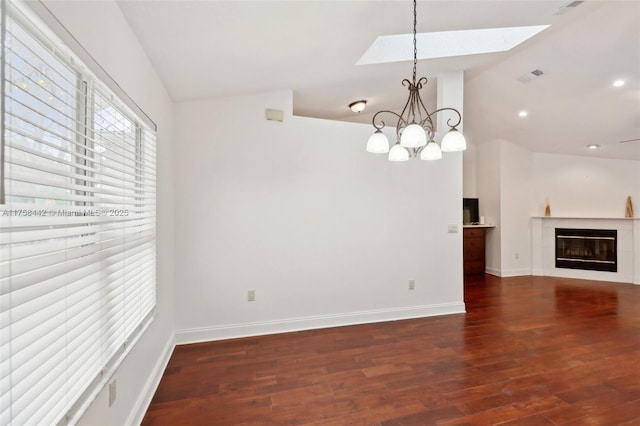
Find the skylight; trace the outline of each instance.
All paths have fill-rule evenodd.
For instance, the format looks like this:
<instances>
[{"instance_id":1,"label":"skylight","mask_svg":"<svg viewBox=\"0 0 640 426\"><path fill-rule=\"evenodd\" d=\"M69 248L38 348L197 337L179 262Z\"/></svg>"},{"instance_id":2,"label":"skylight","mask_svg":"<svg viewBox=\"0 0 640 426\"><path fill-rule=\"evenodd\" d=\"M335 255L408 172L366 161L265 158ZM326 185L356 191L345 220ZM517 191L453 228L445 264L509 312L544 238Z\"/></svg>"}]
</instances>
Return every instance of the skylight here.
<instances>
[{"instance_id":1,"label":"skylight","mask_svg":"<svg viewBox=\"0 0 640 426\"><path fill-rule=\"evenodd\" d=\"M430 59L507 51L549 27L549 25L497 28L474 30L467 30L421 33L417 34L417 41L418 59ZM379 36L358 61L356 65L373 64L413 60L413 34L402 34L397 35Z\"/></svg>"}]
</instances>

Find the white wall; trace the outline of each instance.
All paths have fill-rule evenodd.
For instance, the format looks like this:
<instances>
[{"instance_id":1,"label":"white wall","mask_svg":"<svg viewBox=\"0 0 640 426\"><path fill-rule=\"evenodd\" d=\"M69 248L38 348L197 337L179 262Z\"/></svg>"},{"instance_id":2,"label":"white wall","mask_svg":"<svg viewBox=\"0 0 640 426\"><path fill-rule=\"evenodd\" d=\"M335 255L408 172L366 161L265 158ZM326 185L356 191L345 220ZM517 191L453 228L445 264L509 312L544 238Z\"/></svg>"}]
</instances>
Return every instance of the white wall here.
<instances>
[{"instance_id":1,"label":"white wall","mask_svg":"<svg viewBox=\"0 0 640 426\"><path fill-rule=\"evenodd\" d=\"M625 205L627 196L632 196L637 217L640 212L640 161L635 161L534 153L533 158L533 193L536 215L544 216L544 205L546 197L550 200L552 216L579 217L624 217Z\"/></svg>"},{"instance_id":2,"label":"white wall","mask_svg":"<svg viewBox=\"0 0 640 426\"><path fill-rule=\"evenodd\" d=\"M500 276L531 275L531 218L534 212L532 205L532 157L531 152L508 141L501 141L500 146L500 215L501 263Z\"/></svg>"},{"instance_id":3,"label":"white wall","mask_svg":"<svg viewBox=\"0 0 640 426\"><path fill-rule=\"evenodd\" d=\"M500 190L501 186L500 167L500 141L495 140L476 146L477 174L478 179L476 184L479 201L479 214L485 217L486 224L491 224L496 226L486 231L486 271L490 273L498 275L501 270L501 242L500 238L501 222L501 195Z\"/></svg>"},{"instance_id":4,"label":"white wall","mask_svg":"<svg viewBox=\"0 0 640 426\"><path fill-rule=\"evenodd\" d=\"M389 163L384 155L368 154L364 148L371 130L369 125L291 117L291 91L252 96L182 103L176 104L176 204L182 207L176 211L177 338L180 343L326 326L448 313L463 311L462 258L461 233L447 234L447 224L461 225L462 157L459 153L446 155L440 162ZM265 108L284 109L284 123L265 121ZM256 290L256 302L247 302L247 290ZM408 290L409 279L416 281L416 290Z\"/></svg>"},{"instance_id":5,"label":"white wall","mask_svg":"<svg viewBox=\"0 0 640 426\"><path fill-rule=\"evenodd\" d=\"M495 225L495 228L486 229L486 271L494 275L503 276L528 275L531 269L530 219L531 215L531 152L505 140L496 140L479 145L475 156L477 180L476 184L481 216L486 216L486 223ZM474 169L469 166L465 166L465 170ZM467 157L472 161L474 157Z\"/></svg>"},{"instance_id":6,"label":"white wall","mask_svg":"<svg viewBox=\"0 0 640 426\"><path fill-rule=\"evenodd\" d=\"M467 148L463 153L463 197L468 198L478 198L477 183L477 150L476 145L467 141Z\"/></svg>"},{"instance_id":7,"label":"white wall","mask_svg":"<svg viewBox=\"0 0 640 426\"><path fill-rule=\"evenodd\" d=\"M46 5L97 61L129 95L158 125L157 238L157 317L129 354L115 375L117 386L117 397L113 407L108 407L108 396L106 390L102 391L81 420L79 424L94 425L126 425L140 423L174 345L174 276L173 247L174 233L172 153L172 104L160 80L114 1L87 2L45 1Z\"/></svg>"}]
</instances>

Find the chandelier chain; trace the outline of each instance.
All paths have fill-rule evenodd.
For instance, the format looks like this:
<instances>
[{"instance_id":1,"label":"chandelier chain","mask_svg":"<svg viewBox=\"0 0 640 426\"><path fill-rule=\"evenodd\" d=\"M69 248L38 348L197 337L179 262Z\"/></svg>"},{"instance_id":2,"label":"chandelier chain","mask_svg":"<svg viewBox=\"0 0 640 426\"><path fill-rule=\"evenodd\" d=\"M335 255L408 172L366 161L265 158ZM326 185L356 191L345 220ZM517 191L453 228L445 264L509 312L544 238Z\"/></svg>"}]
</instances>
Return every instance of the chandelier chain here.
<instances>
[{"instance_id":1,"label":"chandelier chain","mask_svg":"<svg viewBox=\"0 0 640 426\"><path fill-rule=\"evenodd\" d=\"M417 1L415 0L413 2L414 8L413 13L414 11L413 32L413 45L414 49L413 74L413 84L415 85L416 84L417 56L417 41L416 37L417 19Z\"/></svg>"}]
</instances>

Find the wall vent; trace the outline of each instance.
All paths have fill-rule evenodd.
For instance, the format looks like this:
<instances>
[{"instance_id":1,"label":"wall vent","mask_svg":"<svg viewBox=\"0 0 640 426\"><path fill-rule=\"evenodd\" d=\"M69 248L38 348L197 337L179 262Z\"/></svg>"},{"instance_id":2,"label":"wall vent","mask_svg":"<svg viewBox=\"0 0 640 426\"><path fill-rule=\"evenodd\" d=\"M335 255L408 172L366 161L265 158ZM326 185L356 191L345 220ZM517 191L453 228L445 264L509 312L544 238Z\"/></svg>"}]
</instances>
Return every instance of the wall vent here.
<instances>
[{"instance_id":1,"label":"wall vent","mask_svg":"<svg viewBox=\"0 0 640 426\"><path fill-rule=\"evenodd\" d=\"M530 82L540 76L544 74L544 72L538 69L536 69L532 71L521 76L516 79L519 81L525 84Z\"/></svg>"},{"instance_id":2,"label":"wall vent","mask_svg":"<svg viewBox=\"0 0 640 426\"><path fill-rule=\"evenodd\" d=\"M577 0L568 3L565 5L561 6L558 10L554 15L559 15L563 14L573 8L575 8L582 4L584 1Z\"/></svg>"}]
</instances>

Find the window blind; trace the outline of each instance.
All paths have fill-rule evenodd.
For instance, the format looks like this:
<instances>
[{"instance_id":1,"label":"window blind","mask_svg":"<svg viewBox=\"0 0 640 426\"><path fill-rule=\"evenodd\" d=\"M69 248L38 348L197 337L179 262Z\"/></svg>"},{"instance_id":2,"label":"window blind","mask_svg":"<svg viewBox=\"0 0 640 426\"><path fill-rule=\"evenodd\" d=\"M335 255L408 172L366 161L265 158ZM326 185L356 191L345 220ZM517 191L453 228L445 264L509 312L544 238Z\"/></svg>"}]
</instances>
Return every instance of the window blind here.
<instances>
[{"instance_id":1,"label":"window blind","mask_svg":"<svg viewBox=\"0 0 640 426\"><path fill-rule=\"evenodd\" d=\"M152 318L155 306L155 133L98 79L32 16L9 1L2 10L7 13L3 22L4 112L4 177L5 203L0 206L0 424L73 424L107 380Z\"/></svg>"}]
</instances>

